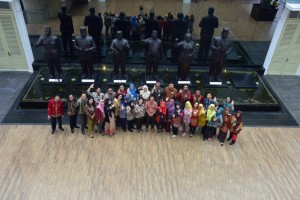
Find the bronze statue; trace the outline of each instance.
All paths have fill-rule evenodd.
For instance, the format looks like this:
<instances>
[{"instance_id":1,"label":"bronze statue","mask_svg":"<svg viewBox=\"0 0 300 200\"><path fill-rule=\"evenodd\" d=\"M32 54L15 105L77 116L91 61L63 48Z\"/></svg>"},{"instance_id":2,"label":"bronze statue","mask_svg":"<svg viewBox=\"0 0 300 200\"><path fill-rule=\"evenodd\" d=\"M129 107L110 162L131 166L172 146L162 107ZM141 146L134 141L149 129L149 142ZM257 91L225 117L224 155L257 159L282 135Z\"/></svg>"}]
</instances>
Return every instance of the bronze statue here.
<instances>
[{"instance_id":1,"label":"bronze statue","mask_svg":"<svg viewBox=\"0 0 300 200\"><path fill-rule=\"evenodd\" d=\"M214 11L214 8L210 7L208 10L208 15L203 17L200 22L199 25L200 29L201 27L200 40L200 45L198 54L198 58L201 59L202 58L207 59L208 57L209 51L213 36L215 27L216 28L218 28L219 23L217 17L213 15Z\"/></svg>"},{"instance_id":2,"label":"bronze statue","mask_svg":"<svg viewBox=\"0 0 300 200\"><path fill-rule=\"evenodd\" d=\"M40 46L40 45L44 46L45 51L44 52L49 70L51 75L50 78L54 78L55 76L55 67L59 77L60 79L62 76L62 69L60 63L59 57L59 53L60 45L59 45L57 37L51 35L51 27L49 26L45 26L44 33L45 31L45 34L40 36L37 42L32 45L36 46Z\"/></svg>"},{"instance_id":3,"label":"bronze statue","mask_svg":"<svg viewBox=\"0 0 300 200\"><path fill-rule=\"evenodd\" d=\"M83 78L93 78L93 64L92 60L93 58L93 51L96 49L95 44L91 36L87 36L87 32L86 27L80 27L80 36L76 36L75 41L75 47L78 51L79 49L79 59L81 64L83 75L82 79Z\"/></svg>"},{"instance_id":4,"label":"bronze statue","mask_svg":"<svg viewBox=\"0 0 300 200\"><path fill-rule=\"evenodd\" d=\"M163 54L162 43L160 39L158 38L158 34L156 30L155 30L153 31L152 32L152 37L143 40L143 42L145 46L146 67L146 80L149 80L151 73L153 67L153 76L155 80L158 80L158 61L162 58Z\"/></svg>"},{"instance_id":5,"label":"bronze statue","mask_svg":"<svg viewBox=\"0 0 300 200\"><path fill-rule=\"evenodd\" d=\"M212 81L221 81L220 76L221 73L225 63L227 56L231 51L232 47L232 42L231 38L228 37L229 33L229 28L225 27L224 27L222 31L221 36L214 37L212 43L211 48L213 52L212 57L211 64L209 72L211 82Z\"/></svg>"},{"instance_id":6,"label":"bronze statue","mask_svg":"<svg viewBox=\"0 0 300 200\"><path fill-rule=\"evenodd\" d=\"M113 38L110 49L114 51L114 58L113 56L114 64L114 79L117 79L118 75L119 67L121 64L122 78L125 79L125 65L127 57L128 51L130 48L128 41L125 39L123 37L122 31L117 31L117 38L114 39Z\"/></svg>"},{"instance_id":7,"label":"bronze statue","mask_svg":"<svg viewBox=\"0 0 300 200\"><path fill-rule=\"evenodd\" d=\"M195 53L195 44L193 40L192 39L192 35L189 33L188 32L185 36L185 40L182 41L178 43L175 40L175 45L174 43L175 48L181 48L181 49L178 60L178 79L181 80L187 80L189 73L192 61L192 59Z\"/></svg>"}]
</instances>

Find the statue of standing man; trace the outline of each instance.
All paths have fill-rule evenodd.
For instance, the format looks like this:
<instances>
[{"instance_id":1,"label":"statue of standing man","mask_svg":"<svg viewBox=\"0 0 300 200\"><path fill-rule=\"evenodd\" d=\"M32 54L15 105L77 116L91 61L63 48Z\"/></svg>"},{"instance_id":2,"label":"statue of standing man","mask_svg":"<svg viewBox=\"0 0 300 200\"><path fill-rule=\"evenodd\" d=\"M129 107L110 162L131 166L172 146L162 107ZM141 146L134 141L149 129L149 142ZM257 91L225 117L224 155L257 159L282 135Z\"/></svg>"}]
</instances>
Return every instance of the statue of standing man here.
<instances>
[{"instance_id":1,"label":"statue of standing man","mask_svg":"<svg viewBox=\"0 0 300 200\"><path fill-rule=\"evenodd\" d=\"M221 79L220 75L225 64L227 57L227 55L231 52L232 48L232 41L230 37L228 37L229 33L229 29L230 28L224 27L221 33L221 36L214 37L212 43L211 47L212 51L213 51L212 56L211 64L209 72L211 82L212 81L221 81Z\"/></svg>"},{"instance_id":2,"label":"statue of standing man","mask_svg":"<svg viewBox=\"0 0 300 200\"><path fill-rule=\"evenodd\" d=\"M184 40L178 43L176 41L174 45L176 49L177 48L181 48L180 53L178 59L178 70L177 75L178 73L178 78L180 81L187 80L189 76L190 68L192 63L192 59L195 53L195 44L193 40L192 41L192 37L191 33L186 33L185 38Z\"/></svg>"},{"instance_id":3,"label":"statue of standing man","mask_svg":"<svg viewBox=\"0 0 300 200\"><path fill-rule=\"evenodd\" d=\"M76 36L75 41L75 47L78 51L79 49L79 58L81 65L83 74L82 78L93 78L93 61L92 63L93 57L93 51L96 49L95 44L91 36L87 36L87 32L86 27L80 27L80 36Z\"/></svg>"},{"instance_id":4,"label":"statue of standing man","mask_svg":"<svg viewBox=\"0 0 300 200\"><path fill-rule=\"evenodd\" d=\"M162 42L161 41L158 37L158 34L156 30L153 30L152 33L152 37L146 38L148 39L143 40L143 42L145 46L146 67L146 80L149 80L151 73L153 67L153 78L158 81L159 77L158 76L158 63L161 58L162 58L163 54Z\"/></svg>"},{"instance_id":5,"label":"statue of standing man","mask_svg":"<svg viewBox=\"0 0 300 200\"><path fill-rule=\"evenodd\" d=\"M44 52L44 56L45 54L47 64L51 75L50 78L54 78L55 76L55 67L58 74L59 78L62 78L62 70L59 58L59 53L60 45L59 45L57 37L51 35L51 27L49 26L45 26L44 32L45 34L40 36L37 42L32 45L36 46L40 46L40 45L44 46L45 51Z\"/></svg>"}]
</instances>

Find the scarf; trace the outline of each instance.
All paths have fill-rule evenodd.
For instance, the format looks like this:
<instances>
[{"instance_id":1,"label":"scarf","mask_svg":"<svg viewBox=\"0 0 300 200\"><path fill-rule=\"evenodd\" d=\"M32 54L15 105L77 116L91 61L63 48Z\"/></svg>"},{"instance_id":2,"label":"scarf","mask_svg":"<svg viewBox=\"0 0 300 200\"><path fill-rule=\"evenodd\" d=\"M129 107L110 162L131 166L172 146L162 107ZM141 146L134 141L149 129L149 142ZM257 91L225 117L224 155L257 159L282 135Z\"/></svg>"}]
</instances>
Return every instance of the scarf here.
<instances>
[{"instance_id":1,"label":"scarf","mask_svg":"<svg viewBox=\"0 0 300 200\"><path fill-rule=\"evenodd\" d=\"M170 101L166 103L168 114L168 116L172 116L175 111L175 108L174 99L170 99Z\"/></svg>"},{"instance_id":2,"label":"scarf","mask_svg":"<svg viewBox=\"0 0 300 200\"><path fill-rule=\"evenodd\" d=\"M101 103L102 102L104 102L104 100L100 100L99 104L97 106L98 109L100 110L104 117L105 117L104 107L104 103L102 106Z\"/></svg>"},{"instance_id":3,"label":"scarf","mask_svg":"<svg viewBox=\"0 0 300 200\"><path fill-rule=\"evenodd\" d=\"M188 100L185 104L185 109L192 109L192 106L190 102Z\"/></svg>"},{"instance_id":4,"label":"scarf","mask_svg":"<svg viewBox=\"0 0 300 200\"><path fill-rule=\"evenodd\" d=\"M198 109L199 107L199 115L203 115L205 112L203 105L204 104L199 104Z\"/></svg>"}]
</instances>

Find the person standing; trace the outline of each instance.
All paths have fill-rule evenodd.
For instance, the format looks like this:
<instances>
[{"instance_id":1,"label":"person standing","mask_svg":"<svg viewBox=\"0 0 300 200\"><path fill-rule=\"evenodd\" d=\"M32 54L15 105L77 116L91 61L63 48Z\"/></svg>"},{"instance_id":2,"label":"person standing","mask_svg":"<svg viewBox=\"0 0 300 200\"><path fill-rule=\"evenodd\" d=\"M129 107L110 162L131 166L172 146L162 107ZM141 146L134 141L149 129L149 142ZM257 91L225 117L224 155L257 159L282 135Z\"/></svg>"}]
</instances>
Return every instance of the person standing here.
<instances>
[{"instance_id":1,"label":"person standing","mask_svg":"<svg viewBox=\"0 0 300 200\"><path fill-rule=\"evenodd\" d=\"M129 40L130 36L130 30L131 26L130 22L126 19L125 14L122 10L119 14L119 18L114 21L114 26L116 33L119 31L121 31L122 32L125 39L128 40Z\"/></svg>"},{"instance_id":2,"label":"person standing","mask_svg":"<svg viewBox=\"0 0 300 200\"><path fill-rule=\"evenodd\" d=\"M148 90L148 86L146 85L142 86L137 89L141 91L139 93L140 98L141 98L146 102L149 98L151 94L152 93Z\"/></svg>"},{"instance_id":3,"label":"person standing","mask_svg":"<svg viewBox=\"0 0 300 200\"><path fill-rule=\"evenodd\" d=\"M170 132L170 128L173 114L174 114L175 110L175 106L174 99L170 99L170 100L166 102L167 111L167 115L165 124L165 128L166 132Z\"/></svg>"},{"instance_id":4,"label":"person standing","mask_svg":"<svg viewBox=\"0 0 300 200\"><path fill-rule=\"evenodd\" d=\"M134 112L136 120L137 133L138 132L143 131L142 126L144 120L145 112L145 107L143 99L139 99L137 104L135 105Z\"/></svg>"},{"instance_id":5,"label":"person standing","mask_svg":"<svg viewBox=\"0 0 300 200\"><path fill-rule=\"evenodd\" d=\"M79 59L81 64L83 76L82 78L92 78L93 76L93 61L92 63L93 57L92 53L95 49L95 44L91 36L87 36L87 32L85 27L81 27L80 30L80 36L76 36L75 39L75 44L76 42L75 49L77 49L79 52Z\"/></svg>"},{"instance_id":6,"label":"person standing","mask_svg":"<svg viewBox=\"0 0 300 200\"><path fill-rule=\"evenodd\" d=\"M183 113L184 111L183 122L184 127L182 136L184 136L189 133L190 129L190 125L192 114L192 106L190 102L188 101L185 103L185 107Z\"/></svg>"},{"instance_id":7,"label":"person standing","mask_svg":"<svg viewBox=\"0 0 300 200\"><path fill-rule=\"evenodd\" d=\"M116 129L114 113L115 109L114 107L113 100L109 99L106 99L105 107L105 126L104 133L107 135L112 136L116 133Z\"/></svg>"},{"instance_id":8,"label":"person standing","mask_svg":"<svg viewBox=\"0 0 300 200\"><path fill-rule=\"evenodd\" d=\"M192 100L192 92L189 90L188 85L184 85L183 88L184 89L180 89L176 97L177 100L180 101L181 104L184 105L185 105L186 102L189 101L191 102Z\"/></svg>"},{"instance_id":9,"label":"person standing","mask_svg":"<svg viewBox=\"0 0 300 200\"><path fill-rule=\"evenodd\" d=\"M146 132L148 132L148 127L150 122L151 124L151 131L154 132L154 117L156 110L158 106L158 104L154 101L154 97L152 96L150 96L150 100L146 102L145 108L146 110Z\"/></svg>"},{"instance_id":10,"label":"person standing","mask_svg":"<svg viewBox=\"0 0 300 200\"><path fill-rule=\"evenodd\" d=\"M242 129L243 124L242 117L242 113L241 111L237 111L236 115L233 117L232 121L233 121L232 125L230 129L230 137L226 140L229 141L232 139L232 140L230 144L231 145L235 144L235 143L237 139L237 135L240 134L240 133Z\"/></svg>"},{"instance_id":11,"label":"person standing","mask_svg":"<svg viewBox=\"0 0 300 200\"><path fill-rule=\"evenodd\" d=\"M73 39L72 35L74 32L74 30L72 18L68 13L67 15L67 9L64 5L62 8L61 6L61 11L58 15L60 22L60 28L62 41L63 45L64 55L67 56L68 49L69 47L71 59L73 56Z\"/></svg>"},{"instance_id":12,"label":"person standing","mask_svg":"<svg viewBox=\"0 0 300 200\"><path fill-rule=\"evenodd\" d=\"M192 96L192 103L198 102L200 105L200 103L203 104L204 100L204 98L201 94L201 92L198 88Z\"/></svg>"},{"instance_id":13,"label":"person standing","mask_svg":"<svg viewBox=\"0 0 300 200\"><path fill-rule=\"evenodd\" d=\"M125 95L123 97L122 95L122 100L120 104L119 113L119 118L121 126L123 131L126 132L127 124L127 117L126 115L127 99Z\"/></svg>"},{"instance_id":14,"label":"person standing","mask_svg":"<svg viewBox=\"0 0 300 200\"><path fill-rule=\"evenodd\" d=\"M217 28L218 28L219 22L218 23L218 18L213 15L214 11L214 8L210 7L209 7L208 11L208 15L202 18L199 24L200 29L201 27L200 40L200 46L198 54L199 59L207 59L208 57L210 47L214 33L214 29Z\"/></svg>"},{"instance_id":15,"label":"person standing","mask_svg":"<svg viewBox=\"0 0 300 200\"><path fill-rule=\"evenodd\" d=\"M216 123L216 114L215 105L211 103L206 113L206 123L205 132L203 136L203 141L210 140L208 141L212 140L212 136L216 133L217 124Z\"/></svg>"},{"instance_id":16,"label":"person standing","mask_svg":"<svg viewBox=\"0 0 300 200\"><path fill-rule=\"evenodd\" d=\"M152 31L159 31L159 27L157 26L159 26L158 22L155 18L154 9L151 9L149 13L149 17L146 17L144 13L144 9L141 5L140 8L140 13L145 23L145 38L147 38L151 37Z\"/></svg>"},{"instance_id":17,"label":"person standing","mask_svg":"<svg viewBox=\"0 0 300 200\"><path fill-rule=\"evenodd\" d=\"M198 113L198 124L197 131L195 132L200 132L203 136L204 134L204 128L206 124L206 119L205 112L203 104L200 103L198 107L199 112Z\"/></svg>"},{"instance_id":18,"label":"person standing","mask_svg":"<svg viewBox=\"0 0 300 200\"><path fill-rule=\"evenodd\" d=\"M101 93L101 89L102 88L98 87L95 92L91 92L91 89L93 89L95 84L91 84L89 88L87 89L86 93L91 96L94 100L96 107L99 103L101 99L102 101L104 98L104 93Z\"/></svg>"},{"instance_id":19,"label":"person standing","mask_svg":"<svg viewBox=\"0 0 300 200\"><path fill-rule=\"evenodd\" d=\"M55 133L56 127L56 123L58 120L59 125L59 129L62 131L64 131L63 127L62 126L62 118L64 114L63 108L63 104L61 100L60 99L59 95L56 95L55 98L50 100L48 104L48 120L52 119L51 120L51 124L52 130L51 134L53 135Z\"/></svg>"},{"instance_id":20,"label":"person standing","mask_svg":"<svg viewBox=\"0 0 300 200\"><path fill-rule=\"evenodd\" d=\"M90 98L88 101L88 102L85 107L85 113L87 117L88 128L89 136L90 138L94 138L93 131L94 131L95 119L95 113L94 102L93 98Z\"/></svg>"},{"instance_id":21,"label":"person standing","mask_svg":"<svg viewBox=\"0 0 300 200\"><path fill-rule=\"evenodd\" d=\"M159 103L163 98L163 88L161 88L161 84L160 81L156 81L156 82L151 91L151 95L155 96L154 97L154 99L157 103L158 105Z\"/></svg>"},{"instance_id":22,"label":"person standing","mask_svg":"<svg viewBox=\"0 0 300 200\"><path fill-rule=\"evenodd\" d=\"M80 118L81 124L81 130L82 134L85 134L85 130L87 122L87 117L85 113L85 107L87 103L87 98L85 93L83 93L76 103L75 106L78 107L78 113Z\"/></svg>"},{"instance_id":23,"label":"person standing","mask_svg":"<svg viewBox=\"0 0 300 200\"><path fill-rule=\"evenodd\" d=\"M95 121L97 125L99 133L99 134L103 135L104 129L103 131L104 123L105 116L104 107L104 100L100 100L100 101L95 110Z\"/></svg>"},{"instance_id":24,"label":"person standing","mask_svg":"<svg viewBox=\"0 0 300 200\"><path fill-rule=\"evenodd\" d=\"M170 99L174 99L177 95L177 89L175 88L173 83L169 83L168 87L165 87L164 90L164 96L165 100L166 98Z\"/></svg>"},{"instance_id":25,"label":"person standing","mask_svg":"<svg viewBox=\"0 0 300 200\"><path fill-rule=\"evenodd\" d=\"M126 107L126 114L127 124L128 130L129 132L133 132L133 125L135 117L134 114L134 105L135 105L133 101L132 101L128 103Z\"/></svg>"},{"instance_id":26,"label":"person standing","mask_svg":"<svg viewBox=\"0 0 300 200\"><path fill-rule=\"evenodd\" d=\"M100 47L100 42L102 31L103 26L103 22L101 18L95 14L95 8L90 8L90 13L89 15L85 17L84 22L84 26L86 26L88 27L88 31L89 35L93 38L94 41L96 46L97 52L98 54Z\"/></svg>"},{"instance_id":27,"label":"person standing","mask_svg":"<svg viewBox=\"0 0 300 200\"><path fill-rule=\"evenodd\" d=\"M172 117L172 128L173 134L172 136L173 138L177 136L178 132L179 129L182 123L182 119L184 114L181 108L181 104L178 102L176 102L175 107L175 111Z\"/></svg>"},{"instance_id":28,"label":"person standing","mask_svg":"<svg viewBox=\"0 0 300 200\"><path fill-rule=\"evenodd\" d=\"M105 12L104 15L104 19L105 31L105 35L108 36L109 36L109 30L111 27L111 17L109 13Z\"/></svg>"},{"instance_id":29,"label":"person standing","mask_svg":"<svg viewBox=\"0 0 300 200\"><path fill-rule=\"evenodd\" d=\"M75 105L76 103L74 99L73 95L69 95L69 99L67 105L67 113L69 117L69 121L71 132L72 133L74 133L74 128L76 128L77 114L77 107Z\"/></svg>"},{"instance_id":30,"label":"person standing","mask_svg":"<svg viewBox=\"0 0 300 200\"><path fill-rule=\"evenodd\" d=\"M166 103L165 101L161 101L160 104L157 109L156 114L157 129L157 133L161 132L162 133L163 131L164 126L165 128L165 122L167 115L167 110Z\"/></svg>"},{"instance_id":31,"label":"person standing","mask_svg":"<svg viewBox=\"0 0 300 200\"><path fill-rule=\"evenodd\" d=\"M226 107L228 108L225 108L225 113L223 113L223 122L220 128L219 135L218 137L221 145L222 147L224 144L224 142L228 132L229 129L230 131L231 125L232 115L230 113L230 108Z\"/></svg>"},{"instance_id":32,"label":"person standing","mask_svg":"<svg viewBox=\"0 0 300 200\"><path fill-rule=\"evenodd\" d=\"M189 137L193 137L194 133L195 134L198 123L198 113L199 115L198 104L199 106L198 102L195 102L193 106L191 120L190 124L191 132L189 136Z\"/></svg>"}]
</instances>

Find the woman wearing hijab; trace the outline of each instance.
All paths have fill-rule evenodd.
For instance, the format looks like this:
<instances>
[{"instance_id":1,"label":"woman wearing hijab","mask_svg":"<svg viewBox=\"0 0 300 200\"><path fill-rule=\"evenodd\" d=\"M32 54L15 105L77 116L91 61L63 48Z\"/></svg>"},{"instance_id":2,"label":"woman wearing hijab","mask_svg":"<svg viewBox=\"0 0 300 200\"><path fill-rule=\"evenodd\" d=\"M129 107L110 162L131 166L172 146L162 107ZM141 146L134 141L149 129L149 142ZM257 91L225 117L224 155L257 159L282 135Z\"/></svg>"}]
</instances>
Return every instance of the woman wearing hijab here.
<instances>
[{"instance_id":1,"label":"woman wearing hijab","mask_svg":"<svg viewBox=\"0 0 300 200\"><path fill-rule=\"evenodd\" d=\"M158 106L156 113L157 130L158 134L160 131L162 134L163 130L164 124L166 117L167 113L167 109L165 101L161 101L160 104L160 106Z\"/></svg>"},{"instance_id":2,"label":"woman wearing hijab","mask_svg":"<svg viewBox=\"0 0 300 200\"><path fill-rule=\"evenodd\" d=\"M192 110L191 122L190 123L191 132L189 136L190 137L191 137L195 134L198 123L198 117L199 111L198 107L199 103L197 101L196 103L195 101L194 106Z\"/></svg>"},{"instance_id":3,"label":"woman wearing hijab","mask_svg":"<svg viewBox=\"0 0 300 200\"><path fill-rule=\"evenodd\" d=\"M231 145L235 144L235 143L237 139L237 135L241 132L243 124L242 117L242 113L241 111L237 111L236 115L233 117L232 122L233 120L232 127L230 129L230 137L226 140L229 141L232 139L232 140L230 144Z\"/></svg>"},{"instance_id":4,"label":"woman wearing hijab","mask_svg":"<svg viewBox=\"0 0 300 200\"><path fill-rule=\"evenodd\" d=\"M115 121L114 112L115 110L114 105L111 99L107 99L105 105L104 109L105 111L105 128L104 132L106 135L113 136L115 134L116 130Z\"/></svg>"},{"instance_id":5,"label":"woman wearing hijab","mask_svg":"<svg viewBox=\"0 0 300 200\"><path fill-rule=\"evenodd\" d=\"M182 123L182 119L184 114L182 108L181 109L181 104L178 102L176 102L175 106L175 110L172 116L172 128L173 134L172 136L173 138L177 136L178 132L179 129Z\"/></svg>"},{"instance_id":6,"label":"woman wearing hijab","mask_svg":"<svg viewBox=\"0 0 300 200\"><path fill-rule=\"evenodd\" d=\"M138 96L137 91L137 90L134 84L132 82L129 86L129 88L127 90L127 95L130 94L131 95L134 102L137 100L137 94Z\"/></svg>"},{"instance_id":7,"label":"woman wearing hijab","mask_svg":"<svg viewBox=\"0 0 300 200\"><path fill-rule=\"evenodd\" d=\"M188 100L185 104L184 113L183 119L184 131L182 135L185 136L187 132L188 134L190 130L190 125L192 114L192 106L190 102Z\"/></svg>"},{"instance_id":8,"label":"woman wearing hijab","mask_svg":"<svg viewBox=\"0 0 300 200\"><path fill-rule=\"evenodd\" d=\"M104 105L104 100L100 100L100 101L97 107L96 106L95 115L95 119L98 129L99 132L102 136L103 134L103 129L104 125L103 123L105 118Z\"/></svg>"},{"instance_id":9,"label":"woman wearing hijab","mask_svg":"<svg viewBox=\"0 0 300 200\"><path fill-rule=\"evenodd\" d=\"M212 140L212 136L215 134L217 126L216 121L216 113L215 106L214 104L210 104L207 111L206 116L206 121L207 123L204 136L203 137L203 141L210 140L208 141Z\"/></svg>"},{"instance_id":10,"label":"woman wearing hijab","mask_svg":"<svg viewBox=\"0 0 300 200\"><path fill-rule=\"evenodd\" d=\"M204 130L203 128L206 124L206 119L205 112L203 104L200 103L198 107L199 112L198 113L198 123L197 132L202 132L200 133L204 134Z\"/></svg>"},{"instance_id":11,"label":"woman wearing hijab","mask_svg":"<svg viewBox=\"0 0 300 200\"><path fill-rule=\"evenodd\" d=\"M230 108L226 106L225 111L223 114L223 122L221 126L220 127L219 135L218 136L221 146L225 145L224 144L225 139L227 135L228 131L231 127L232 114L231 116L230 112Z\"/></svg>"},{"instance_id":12,"label":"woman wearing hijab","mask_svg":"<svg viewBox=\"0 0 300 200\"><path fill-rule=\"evenodd\" d=\"M151 94L152 93L148 90L148 86L147 85L143 85L145 86L139 87L140 93L140 99L141 97L144 101L144 102L148 100L149 100L149 98Z\"/></svg>"},{"instance_id":13,"label":"woman wearing hijab","mask_svg":"<svg viewBox=\"0 0 300 200\"><path fill-rule=\"evenodd\" d=\"M85 113L87 116L88 128L89 136L92 138L94 138L93 131L95 123L95 115L94 102L93 98L90 98L88 101L87 105L85 107Z\"/></svg>"},{"instance_id":14,"label":"woman wearing hijab","mask_svg":"<svg viewBox=\"0 0 300 200\"><path fill-rule=\"evenodd\" d=\"M172 117L175 111L175 106L174 99L170 99L170 101L168 102L166 102L167 112L167 116L165 120L165 128L166 132L170 132L170 129Z\"/></svg>"}]
</instances>

